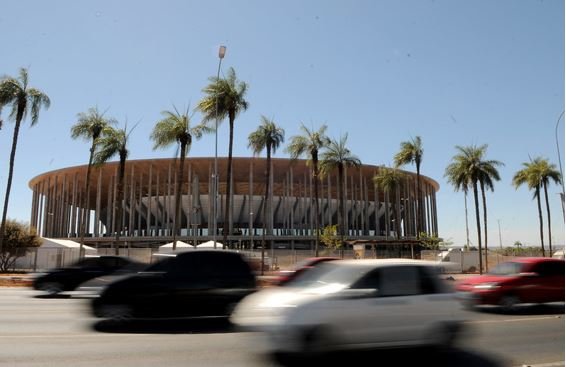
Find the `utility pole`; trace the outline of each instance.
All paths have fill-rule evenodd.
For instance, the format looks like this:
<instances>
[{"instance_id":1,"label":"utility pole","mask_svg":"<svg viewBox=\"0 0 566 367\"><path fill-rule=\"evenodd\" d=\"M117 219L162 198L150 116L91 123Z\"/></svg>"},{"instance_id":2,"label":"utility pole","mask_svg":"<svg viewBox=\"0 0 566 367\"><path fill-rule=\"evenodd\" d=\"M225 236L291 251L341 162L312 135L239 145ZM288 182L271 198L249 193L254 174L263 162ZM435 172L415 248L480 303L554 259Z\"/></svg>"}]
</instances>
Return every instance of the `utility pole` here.
<instances>
[{"instance_id":1,"label":"utility pole","mask_svg":"<svg viewBox=\"0 0 566 367\"><path fill-rule=\"evenodd\" d=\"M502 249L502 245L501 232L500 225L500 221L498 218L499 237L500 248Z\"/></svg>"}]
</instances>

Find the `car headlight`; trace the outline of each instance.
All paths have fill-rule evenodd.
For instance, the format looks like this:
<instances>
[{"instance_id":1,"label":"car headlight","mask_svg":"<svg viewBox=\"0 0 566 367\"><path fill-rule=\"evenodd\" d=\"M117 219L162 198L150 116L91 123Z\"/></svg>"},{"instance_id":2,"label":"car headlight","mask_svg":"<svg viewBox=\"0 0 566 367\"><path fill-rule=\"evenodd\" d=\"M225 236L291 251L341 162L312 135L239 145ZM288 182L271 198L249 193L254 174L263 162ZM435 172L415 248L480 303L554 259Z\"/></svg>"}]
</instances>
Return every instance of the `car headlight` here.
<instances>
[{"instance_id":1,"label":"car headlight","mask_svg":"<svg viewBox=\"0 0 566 367\"><path fill-rule=\"evenodd\" d=\"M500 286L498 283L494 282L488 282L490 283L485 283L474 285L474 287L472 288L479 289L492 289L499 288Z\"/></svg>"}]
</instances>

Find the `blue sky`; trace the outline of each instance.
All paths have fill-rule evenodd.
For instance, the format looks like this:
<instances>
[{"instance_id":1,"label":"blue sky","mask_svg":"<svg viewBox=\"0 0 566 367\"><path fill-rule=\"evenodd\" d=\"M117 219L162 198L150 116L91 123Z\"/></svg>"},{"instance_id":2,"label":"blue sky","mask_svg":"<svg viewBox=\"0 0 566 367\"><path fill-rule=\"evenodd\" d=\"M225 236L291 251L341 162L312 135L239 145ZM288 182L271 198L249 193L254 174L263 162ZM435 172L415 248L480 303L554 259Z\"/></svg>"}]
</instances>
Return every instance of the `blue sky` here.
<instances>
[{"instance_id":1,"label":"blue sky","mask_svg":"<svg viewBox=\"0 0 566 367\"><path fill-rule=\"evenodd\" d=\"M440 236L456 244L466 243L463 193L455 193L444 178L444 172L458 146L488 144L487 158L502 161L501 180L488 195L489 246L499 246L499 227L504 247L518 240L527 245L539 246L537 205L527 188L515 189L510 182L514 174L529 157L545 157L558 166L558 148L564 165L564 119L558 119L564 107L564 0L399 0L180 1L99 1L21 1L4 2L0 16L0 74L16 75L20 67L29 68L30 85L44 90L52 100L51 108L41 112L39 123L31 129L27 120L21 131L8 217L28 221L30 216L31 192L27 182L38 174L57 169L88 162L88 148L84 142L71 140L69 131L78 113L96 105L122 124L139 122L131 137L130 158L173 157L176 149L153 151L148 136L163 109L194 107L202 96L202 89L218 67L217 49L220 44L228 46L221 70L234 67L239 78L249 84L249 109L236 120L234 156L250 156L246 137L258 126L261 114L273 119L285 129L287 139L299 133L300 122L315 128L325 123L332 138L348 133L349 148L366 164L390 165L401 142L421 135L424 147L422 173L440 183L437 199ZM560 186L550 187L553 244L564 244L564 223L559 198ZM0 193L3 203L13 125L7 121L0 134ZM213 134L193 143L189 156L214 156ZM225 123L219 131L219 155L227 155L228 127ZM470 224L472 245L477 243L473 219ZM196 124L201 116L197 113L193 117ZM469 214L472 219L473 207L470 201ZM274 156L285 157L282 149ZM1 116L7 120L8 110Z\"/></svg>"}]
</instances>

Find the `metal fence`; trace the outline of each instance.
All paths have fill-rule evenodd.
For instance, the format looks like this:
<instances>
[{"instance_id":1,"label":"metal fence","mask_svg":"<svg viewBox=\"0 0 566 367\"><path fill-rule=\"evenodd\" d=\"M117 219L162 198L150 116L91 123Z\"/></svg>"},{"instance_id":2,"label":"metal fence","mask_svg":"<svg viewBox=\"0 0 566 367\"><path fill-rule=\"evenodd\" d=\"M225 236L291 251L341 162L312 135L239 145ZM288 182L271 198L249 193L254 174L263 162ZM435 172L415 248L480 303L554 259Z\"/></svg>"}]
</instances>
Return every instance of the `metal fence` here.
<instances>
[{"instance_id":1,"label":"metal fence","mask_svg":"<svg viewBox=\"0 0 566 367\"><path fill-rule=\"evenodd\" d=\"M24 257L18 258L11 270L16 271L27 271L36 272L70 265L79 260L79 249L44 248L33 248ZM436 261L445 266L445 272L462 273L473 273L479 271L479 256L477 251L440 251L426 250L412 255L424 260ZM269 270L273 271L291 269L298 263L315 255L314 250L266 249L264 253L265 263ZM368 259L377 258L411 258L412 256L409 250L400 251L374 250L366 249L361 251L351 250L330 250L323 247L319 252L319 256L331 256L345 259L364 258ZM155 262L160 256L158 250L150 248L120 248L117 254L147 264ZM499 263L515 258L515 256L505 256L492 252L488 252L488 268L490 269ZM246 257L261 258L261 249L254 249L250 250L240 250ZM112 248L98 248L95 255L116 255L116 250ZM86 255L93 256L94 252Z\"/></svg>"}]
</instances>

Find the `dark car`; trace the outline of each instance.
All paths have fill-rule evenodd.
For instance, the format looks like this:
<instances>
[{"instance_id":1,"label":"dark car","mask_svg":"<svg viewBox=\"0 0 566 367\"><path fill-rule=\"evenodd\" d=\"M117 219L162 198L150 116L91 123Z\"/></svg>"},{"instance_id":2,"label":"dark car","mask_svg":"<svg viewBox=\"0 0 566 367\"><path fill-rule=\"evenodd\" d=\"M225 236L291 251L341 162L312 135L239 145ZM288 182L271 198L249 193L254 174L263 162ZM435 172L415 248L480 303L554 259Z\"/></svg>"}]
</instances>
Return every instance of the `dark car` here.
<instances>
[{"instance_id":1,"label":"dark car","mask_svg":"<svg viewBox=\"0 0 566 367\"><path fill-rule=\"evenodd\" d=\"M249 264L241 254L235 252L222 250L196 250L167 257L150 266L144 271L109 284L92 303L93 314L97 317L120 321L142 318L169 318L214 316L215 317L228 317L236 304L243 298L256 290L256 281L255 276Z\"/></svg>"},{"instance_id":2,"label":"dark car","mask_svg":"<svg viewBox=\"0 0 566 367\"><path fill-rule=\"evenodd\" d=\"M67 291L73 291L81 284L89 280L99 277L119 272L124 273L134 272L144 269L146 265L121 256L88 256L67 267L58 268L52 269L45 273L42 273L35 277L32 283L33 288L37 290L43 291L50 295L55 295Z\"/></svg>"},{"instance_id":3,"label":"dark car","mask_svg":"<svg viewBox=\"0 0 566 367\"><path fill-rule=\"evenodd\" d=\"M551 258L530 258L519 258L498 264L493 270L486 274L462 280L457 286L461 298L468 306L473 307L479 305L497 305L508 312L517 305L523 303L537 303L564 302L565 286L565 265L564 260Z\"/></svg>"},{"instance_id":4,"label":"dark car","mask_svg":"<svg viewBox=\"0 0 566 367\"><path fill-rule=\"evenodd\" d=\"M285 285L293 280L305 272L309 270L322 263L329 261L340 260L339 257L322 256L320 257L311 257L303 260L295 265L293 269L289 270L283 270L278 273L275 283L277 285Z\"/></svg>"}]
</instances>

